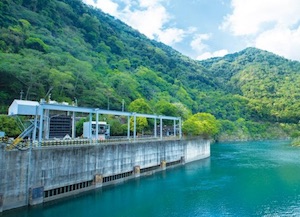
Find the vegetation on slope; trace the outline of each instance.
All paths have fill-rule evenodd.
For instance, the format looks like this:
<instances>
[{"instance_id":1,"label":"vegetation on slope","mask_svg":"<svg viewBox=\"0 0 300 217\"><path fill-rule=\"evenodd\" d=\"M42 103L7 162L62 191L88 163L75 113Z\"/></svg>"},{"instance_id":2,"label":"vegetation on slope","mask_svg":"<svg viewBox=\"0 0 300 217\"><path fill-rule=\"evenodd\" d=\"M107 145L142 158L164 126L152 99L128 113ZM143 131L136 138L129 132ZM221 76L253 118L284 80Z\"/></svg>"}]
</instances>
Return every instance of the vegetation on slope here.
<instances>
[{"instance_id":1,"label":"vegetation on slope","mask_svg":"<svg viewBox=\"0 0 300 217\"><path fill-rule=\"evenodd\" d=\"M211 76L215 76L224 87L222 87L232 93L238 94L247 99L247 107L256 114L255 119L258 120L277 122L298 123L300 115L300 63L296 61L291 61L278 56L271 53L253 48L249 48L235 54L228 55L223 58L217 58L206 60L201 62L204 66L210 69Z\"/></svg>"},{"instance_id":2,"label":"vegetation on slope","mask_svg":"<svg viewBox=\"0 0 300 217\"><path fill-rule=\"evenodd\" d=\"M9 0L1 1L1 17L0 56L0 71L3 78L1 82L1 98L2 106L9 105L14 98L19 98L20 90L24 91L23 99L38 100L50 92L53 99L60 101L73 101L75 97L80 105L106 108L108 100L110 109L119 109L122 99L128 104L135 99L142 98L155 102L162 99L174 102L181 102L192 109L198 109L190 82L198 89L214 89L214 83L205 76L204 69L198 63L187 58L165 45L150 40L114 18L97 10L88 7L78 0L51 1ZM197 76L198 81L194 81Z\"/></svg>"},{"instance_id":3,"label":"vegetation on slope","mask_svg":"<svg viewBox=\"0 0 300 217\"><path fill-rule=\"evenodd\" d=\"M55 101L65 101L71 103L76 100L80 106L88 106L109 109L121 110L123 101L125 102L125 110L129 110L130 103L138 99L143 99L149 105L150 113L180 115L185 114L184 119L188 118L191 113L210 113L221 121L221 129L225 132L235 132L243 128L242 132L254 133L254 128L267 132L270 126L276 126L283 129L279 122L294 123L293 131L297 130L299 113L299 82L300 62L290 61L270 53L252 48L220 58L215 58L203 61L194 61L165 45L149 39L115 18L83 4L80 0L2 0L0 4L0 113L6 114L8 107L15 98L20 98L30 100L37 100L51 96ZM166 101L171 109L173 105L180 109L173 113L164 106L157 106ZM256 123L262 121L266 123Z\"/></svg>"}]
</instances>

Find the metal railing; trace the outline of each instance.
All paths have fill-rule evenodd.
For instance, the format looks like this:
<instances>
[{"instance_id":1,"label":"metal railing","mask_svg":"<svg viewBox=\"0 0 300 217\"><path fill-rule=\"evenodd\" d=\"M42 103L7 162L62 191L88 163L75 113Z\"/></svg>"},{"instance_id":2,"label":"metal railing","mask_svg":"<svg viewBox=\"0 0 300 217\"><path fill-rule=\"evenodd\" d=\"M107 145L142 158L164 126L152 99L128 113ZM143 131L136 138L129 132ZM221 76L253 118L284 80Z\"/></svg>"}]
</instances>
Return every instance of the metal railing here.
<instances>
[{"instance_id":1,"label":"metal railing","mask_svg":"<svg viewBox=\"0 0 300 217\"><path fill-rule=\"evenodd\" d=\"M170 140L180 140L179 136L167 136L160 138L161 137L148 136L130 137L129 138L125 136L123 137L119 136L121 137L111 137L107 139L83 139L79 138L75 139L71 139L61 140L63 139L43 140L39 145L37 141L33 146L34 147L41 147L62 146L76 146L90 145L94 145L115 144L122 143L147 142L151 141Z\"/></svg>"},{"instance_id":2,"label":"metal railing","mask_svg":"<svg viewBox=\"0 0 300 217\"><path fill-rule=\"evenodd\" d=\"M99 140L93 139L80 138L70 139L54 139L42 140L42 142L34 141L25 139L21 141L17 144L13 146L12 145L14 141L15 140L4 139L0 142L6 143L6 147L12 147L11 149L6 148L6 150L12 150L16 149L21 150L26 150L30 148L30 147L35 148L49 147L68 146L78 146L97 145L116 144L125 143L148 142L155 141L178 140L183 139L178 136L170 136L156 137L153 135L146 135L142 136L136 136L135 138L132 136L128 137L126 136L116 136L105 139L97 139Z\"/></svg>"}]
</instances>

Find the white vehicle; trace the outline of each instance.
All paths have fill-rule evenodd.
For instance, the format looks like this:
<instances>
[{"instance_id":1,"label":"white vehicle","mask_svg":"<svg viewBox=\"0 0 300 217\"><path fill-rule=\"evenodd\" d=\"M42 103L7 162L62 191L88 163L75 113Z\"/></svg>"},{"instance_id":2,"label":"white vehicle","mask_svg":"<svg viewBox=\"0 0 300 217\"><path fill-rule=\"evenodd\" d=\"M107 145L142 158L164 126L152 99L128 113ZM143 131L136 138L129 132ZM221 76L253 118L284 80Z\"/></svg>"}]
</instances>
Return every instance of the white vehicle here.
<instances>
[{"instance_id":1,"label":"white vehicle","mask_svg":"<svg viewBox=\"0 0 300 217\"><path fill-rule=\"evenodd\" d=\"M91 139L89 138L96 139L104 139L102 140L109 138L110 134L110 125L106 123L108 122L103 122L99 121L98 124L98 133L96 133L96 121L92 121L91 123L89 122L84 122L83 127L83 137L86 138ZM90 131L90 127L91 125L91 129Z\"/></svg>"}]
</instances>

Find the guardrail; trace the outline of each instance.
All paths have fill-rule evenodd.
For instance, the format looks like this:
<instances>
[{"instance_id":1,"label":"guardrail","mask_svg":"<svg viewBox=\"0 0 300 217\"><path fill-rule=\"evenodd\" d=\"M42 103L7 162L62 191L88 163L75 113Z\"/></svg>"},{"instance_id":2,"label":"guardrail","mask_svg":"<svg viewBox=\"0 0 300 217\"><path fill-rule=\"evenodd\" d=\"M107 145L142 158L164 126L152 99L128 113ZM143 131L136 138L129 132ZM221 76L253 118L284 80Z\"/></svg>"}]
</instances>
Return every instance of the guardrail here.
<instances>
[{"instance_id":1,"label":"guardrail","mask_svg":"<svg viewBox=\"0 0 300 217\"><path fill-rule=\"evenodd\" d=\"M74 146L95 145L115 144L124 143L146 142L152 141L171 140L178 140L183 139L178 136L172 136L156 137L152 135L147 135L149 136L136 136L135 138L131 136L129 138L125 136L115 137L111 137L107 139L97 139L99 140L93 139L80 138L72 139L55 139L43 140L42 142L38 143L38 141L36 141L24 140L17 144L12 150L16 149L21 150L26 150L30 148L30 147L35 148L47 147L60 146ZM9 147L14 140L12 139L4 138L0 140L0 142L4 143L8 145Z\"/></svg>"},{"instance_id":2,"label":"guardrail","mask_svg":"<svg viewBox=\"0 0 300 217\"><path fill-rule=\"evenodd\" d=\"M43 140L40 145L37 143L34 144L33 147L40 147L59 146L69 146L96 145L111 144L115 144L123 142L127 142L131 143L138 142L157 141L162 140L176 140L180 139L179 136L168 136L160 138L161 137L148 136L144 136L142 137L135 137L137 138L129 137L112 137L108 139L97 139L99 140L93 139L72 139L62 140L58 139L52 140Z\"/></svg>"}]
</instances>

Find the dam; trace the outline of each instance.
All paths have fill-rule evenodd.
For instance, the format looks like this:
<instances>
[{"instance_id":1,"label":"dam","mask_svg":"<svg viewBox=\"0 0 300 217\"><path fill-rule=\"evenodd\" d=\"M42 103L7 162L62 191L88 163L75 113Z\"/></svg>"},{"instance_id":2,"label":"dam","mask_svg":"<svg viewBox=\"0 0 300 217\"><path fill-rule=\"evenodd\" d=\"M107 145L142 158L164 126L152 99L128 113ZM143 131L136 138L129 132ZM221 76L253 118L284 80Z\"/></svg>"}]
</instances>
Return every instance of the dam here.
<instances>
[{"instance_id":1,"label":"dam","mask_svg":"<svg viewBox=\"0 0 300 217\"><path fill-rule=\"evenodd\" d=\"M15 150L6 152L4 144L1 144L0 151L0 161L2 166L1 170L0 189L1 200L0 207L2 211L23 206L34 205L85 191L90 190L143 175L147 175L152 172L163 170L171 166L178 165L197 160L206 158L210 156L210 145L209 141L201 140L182 140L149 141L126 143L68 146L46 147L36 148L23 151Z\"/></svg>"},{"instance_id":2,"label":"dam","mask_svg":"<svg viewBox=\"0 0 300 217\"><path fill-rule=\"evenodd\" d=\"M141 176L164 170L170 167L210 157L210 141L197 138L184 139L181 135L180 118L174 117L107 111L102 111L98 109L82 109L78 107L33 103L27 103L24 108L19 107L22 103L18 102L19 104L10 108L9 112L29 113L35 116L32 126L24 130L22 134L10 144L0 142L0 212L18 207L41 204L50 201L113 184ZM129 131L127 137L119 139L104 139L93 134L92 117L93 111L96 115L96 123L99 121L97 117L100 112L108 112L130 117L141 117L154 118L154 127L152 136L139 138L135 132L131 136ZM53 139L49 138L50 123L46 117L55 109L61 111L68 111L74 118L74 112L87 112L90 117L90 132L88 138L71 138L75 135L72 131L75 126L71 126L71 135L69 139ZM163 135L163 120L174 121L173 135ZM160 126L157 127L156 119L158 119Z\"/></svg>"}]
</instances>

